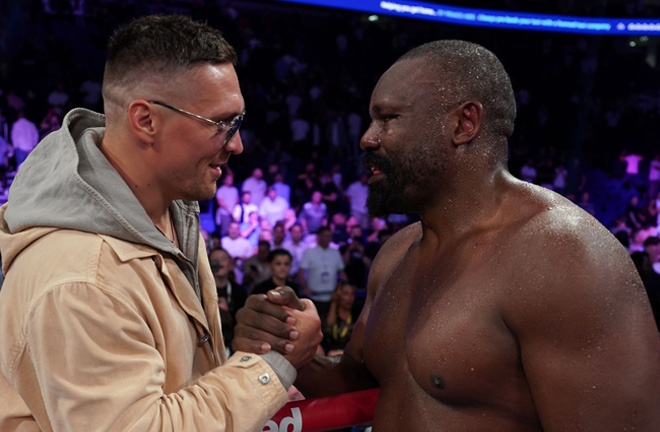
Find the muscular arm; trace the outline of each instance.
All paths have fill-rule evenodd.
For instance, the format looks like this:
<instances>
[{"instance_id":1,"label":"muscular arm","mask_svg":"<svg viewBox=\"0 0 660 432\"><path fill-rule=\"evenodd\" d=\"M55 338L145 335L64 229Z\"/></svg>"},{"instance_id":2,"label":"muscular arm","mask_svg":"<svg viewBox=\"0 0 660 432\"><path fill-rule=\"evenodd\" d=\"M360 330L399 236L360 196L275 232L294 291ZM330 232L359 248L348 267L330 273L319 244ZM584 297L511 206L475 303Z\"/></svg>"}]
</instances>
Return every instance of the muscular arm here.
<instances>
[{"instance_id":1,"label":"muscular arm","mask_svg":"<svg viewBox=\"0 0 660 432\"><path fill-rule=\"evenodd\" d=\"M353 330L350 340L341 356L327 357L316 355L311 363L298 369L298 377L295 384L306 397L318 397L378 387L378 383L364 363L364 354L365 334L371 309L374 305L380 287L407 251L411 243L417 240L421 232L418 222L403 229L385 243L376 257L370 270L365 304ZM286 346L293 347L296 342L292 336L297 333L295 320L278 305L287 305L295 309L298 301L292 289L279 289L283 295L275 295L271 291L267 297L251 296L246 305L237 315L233 348L237 350L259 353L263 352L263 343L286 355Z\"/></svg>"},{"instance_id":2,"label":"muscular arm","mask_svg":"<svg viewBox=\"0 0 660 432\"><path fill-rule=\"evenodd\" d=\"M310 364L298 370L298 377L295 383L296 387L307 397L316 397L327 396L377 387L378 383L368 370L363 361L364 334L369 313L373 301L375 288L368 288L366 301L361 313L354 327L349 341L342 355L331 357L316 355Z\"/></svg>"},{"instance_id":3,"label":"muscular arm","mask_svg":"<svg viewBox=\"0 0 660 432\"><path fill-rule=\"evenodd\" d=\"M518 244L530 259L523 268L518 268L509 305L505 307L504 315L506 323L519 341L522 364L544 430L621 430L660 431L660 342L642 284L626 252L604 229L593 222L578 220L571 229L549 219L541 221L544 231L532 226L524 236L525 241Z\"/></svg>"},{"instance_id":4,"label":"muscular arm","mask_svg":"<svg viewBox=\"0 0 660 432\"><path fill-rule=\"evenodd\" d=\"M275 291L268 292L267 296L255 295L249 297L245 307L238 312L233 345L234 350L262 353L272 348L281 353L288 359L290 354L305 349L298 347L298 334L307 330L300 329L297 320L298 299L289 287L279 287ZM294 383L306 397L319 397L376 387L377 384L362 362L362 349L365 326L371 302L369 294L364 308L353 330L352 335L343 355L331 357L317 355L309 362L298 368L298 380Z\"/></svg>"}]
</instances>

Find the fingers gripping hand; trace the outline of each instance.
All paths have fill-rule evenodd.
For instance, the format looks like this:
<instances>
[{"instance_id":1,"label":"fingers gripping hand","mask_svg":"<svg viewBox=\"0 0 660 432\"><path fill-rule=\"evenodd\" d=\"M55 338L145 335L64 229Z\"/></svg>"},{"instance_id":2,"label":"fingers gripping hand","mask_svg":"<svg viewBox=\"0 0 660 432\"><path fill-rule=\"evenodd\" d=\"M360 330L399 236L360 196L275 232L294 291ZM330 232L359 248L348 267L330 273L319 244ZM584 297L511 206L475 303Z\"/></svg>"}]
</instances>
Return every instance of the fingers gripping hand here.
<instances>
[{"instance_id":1,"label":"fingers gripping hand","mask_svg":"<svg viewBox=\"0 0 660 432\"><path fill-rule=\"evenodd\" d=\"M298 331L298 338L292 342L293 348L285 354L285 358L291 362L297 369L307 364L312 360L323 337L321 329L321 321L315 306L311 301L307 299L300 300L304 306L303 310L294 309L286 306L281 307L297 320L295 326Z\"/></svg>"},{"instance_id":2,"label":"fingers gripping hand","mask_svg":"<svg viewBox=\"0 0 660 432\"><path fill-rule=\"evenodd\" d=\"M303 309L305 305L300 301L290 287L278 287L276 293L270 292L266 295L262 294L249 296L244 307L237 312L232 346L234 350L238 350L262 354L273 349L284 354L294 349L292 342L298 338L299 332L294 326L297 321L283 307L293 310Z\"/></svg>"}]
</instances>

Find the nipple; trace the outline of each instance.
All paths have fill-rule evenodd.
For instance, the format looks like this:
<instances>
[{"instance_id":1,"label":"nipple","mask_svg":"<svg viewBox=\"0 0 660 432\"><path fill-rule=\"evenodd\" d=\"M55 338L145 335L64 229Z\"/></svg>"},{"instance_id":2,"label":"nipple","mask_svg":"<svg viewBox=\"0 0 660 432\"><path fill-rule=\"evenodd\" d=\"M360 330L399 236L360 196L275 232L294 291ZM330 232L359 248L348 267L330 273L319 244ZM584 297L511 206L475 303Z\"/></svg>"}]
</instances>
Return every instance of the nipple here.
<instances>
[{"instance_id":1,"label":"nipple","mask_svg":"<svg viewBox=\"0 0 660 432\"><path fill-rule=\"evenodd\" d=\"M445 383L442 377L438 375L433 374L432 376L431 374L431 382L433 386L439 389L444 389L445 387Z\"/></svg>"}]
</instances>

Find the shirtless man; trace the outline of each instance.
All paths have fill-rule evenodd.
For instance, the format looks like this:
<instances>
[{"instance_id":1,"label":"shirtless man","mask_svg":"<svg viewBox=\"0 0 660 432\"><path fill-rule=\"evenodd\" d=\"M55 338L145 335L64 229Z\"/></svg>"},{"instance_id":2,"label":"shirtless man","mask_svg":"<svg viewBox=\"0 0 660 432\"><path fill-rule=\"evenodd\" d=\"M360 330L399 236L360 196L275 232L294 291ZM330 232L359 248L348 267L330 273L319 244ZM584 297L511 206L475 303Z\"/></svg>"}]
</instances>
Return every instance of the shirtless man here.
<instances>
[{"instance_id":1,"label":"shirtless man","mask_svg":"<svg viewBox=\"0 0 660 432\"><path fill-rule=\"evenodd\" d=\"M300 371L295 385L309 398L379 386L381 390L373 422L375 431L563 431L660 430L660 341L642 283L625 249L593 218L560 195L514 178L507 170L507 140L513 130L515 103L510 80L498 59L484 48L463 41L439 41L420 46L402 57L381 77L372 95L370 106L371 124L361 140L365 166L371 169L368 205L371 214L415 212L422 220L401 230L386 243L376 257L370 273L366 303L343 356L333 358L319 357ZM239 316L235 348L259 350L261 340L280 352L289 342L286 315L272 303L295 305L297 300L287 288L251 299Z\"/></svg>"}]
</instances>

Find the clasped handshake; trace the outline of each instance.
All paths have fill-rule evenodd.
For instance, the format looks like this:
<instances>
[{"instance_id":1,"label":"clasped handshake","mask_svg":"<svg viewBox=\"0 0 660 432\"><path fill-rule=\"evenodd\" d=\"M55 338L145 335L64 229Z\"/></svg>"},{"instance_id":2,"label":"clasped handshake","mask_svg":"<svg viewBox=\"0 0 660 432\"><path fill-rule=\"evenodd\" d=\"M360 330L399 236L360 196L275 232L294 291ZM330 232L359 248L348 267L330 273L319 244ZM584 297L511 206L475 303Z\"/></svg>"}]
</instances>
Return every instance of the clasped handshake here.
<instances>
[{"instance_id":1,"label":"clasped handshake","mask_svg":"<svg viewBox=\"0 0 660 432\"><path fill-rule=\"evenodd\" d=\"M280 353L297 369L301 368L312 360L323 337L321 329L321 322L315 306L310 299L299 299L291 287L283 286L270 291L266 294L257 294L249 296L244 307L237 312L232 347L234 351L243 351L261 354L274 350Z\"/></svg>"}]
</instances>

